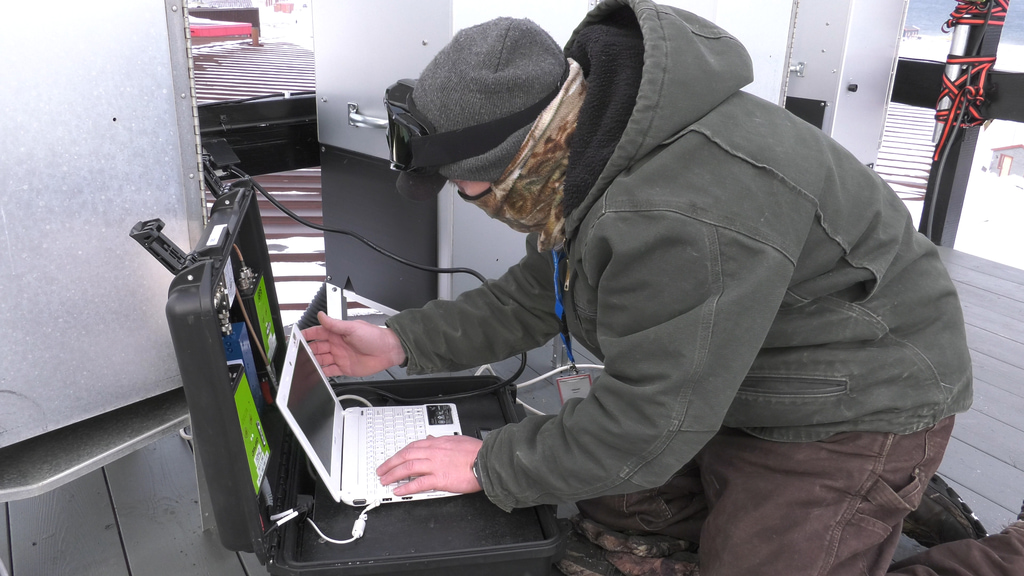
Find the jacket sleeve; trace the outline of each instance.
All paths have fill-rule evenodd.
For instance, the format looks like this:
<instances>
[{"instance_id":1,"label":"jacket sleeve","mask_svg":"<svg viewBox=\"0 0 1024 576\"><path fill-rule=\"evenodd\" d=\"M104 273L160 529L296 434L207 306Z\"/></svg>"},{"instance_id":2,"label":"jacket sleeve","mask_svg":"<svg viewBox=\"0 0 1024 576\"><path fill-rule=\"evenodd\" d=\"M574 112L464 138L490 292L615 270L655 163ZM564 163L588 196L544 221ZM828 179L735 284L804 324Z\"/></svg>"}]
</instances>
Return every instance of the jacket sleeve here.
<instances>
[{"instance_id":1,"label":"jacket sleeve","mask_svg":"<svg viewBox=\"0 0 1024 576\"><path fill-rule=\"evenodd\" d=\"M520 424L505 427L486 437L479 458L482 484L489 499L504 509L547 503L570 502L602 495L632 492L662 485L716 433L775 316L793 270L792 260L767 244L722 227L714 226L670 210L607 212L592 224L585 245L573 247L582 252L574 283L584 282L596 290L596 302L580 302L580 295L591 291L572 288L577 327L586 325L590 314L606 366L586 399L568 401L557 416L530 416Z\"/></svg>"},{"instance_id":2,"label":"jacket sleeve","mask_svg":"<svg viewBox=\"0 0 1024 576\"><path fill-rule=\"evenodd\" d=\"M559 324L554 313L553 265L550 254L538 253L535 234L526 238L526 256L497 280L489 281L477 288L463 293L453 301L434 300L422 308L404 311L390 318L386 324L398 335L408 359L407 372L413 374L462 370L505 359L543 344L559 332Z\"/></svg>"}]
</instances>

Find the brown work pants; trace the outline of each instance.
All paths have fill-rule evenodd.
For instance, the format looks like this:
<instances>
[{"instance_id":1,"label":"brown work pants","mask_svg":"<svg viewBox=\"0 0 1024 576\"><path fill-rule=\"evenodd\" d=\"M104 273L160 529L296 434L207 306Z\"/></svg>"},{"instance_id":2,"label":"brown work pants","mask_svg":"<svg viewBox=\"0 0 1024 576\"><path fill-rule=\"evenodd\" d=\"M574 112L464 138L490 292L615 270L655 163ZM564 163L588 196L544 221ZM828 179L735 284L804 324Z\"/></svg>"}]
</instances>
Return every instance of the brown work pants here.
<instances>
[{"instance_id":1,"label":"brown work pants","mask_svg":"<svg viewBox=\"0 0 1024 576\"><path fill-rule=\"evenodd\" d=\"M663 486L631 494L603 497L577 503L583 515L614 529L664 534L700 544L701 576L802 575L881 575L890 570L891 559L899 541L903 518L919 504L929 480L938 468L954 425L952 416L928 429L906 435L882 433L843 433L818 442L790 443L767 441L733 429L723 429L696 456ZM1024 527L998 538L941 545L900 563L898 574L921 576L935 574L1023 575L1021 564L988 567L993 556L1016 554L1018 562L1024 561Z\"/></svg>"}]
</instances>

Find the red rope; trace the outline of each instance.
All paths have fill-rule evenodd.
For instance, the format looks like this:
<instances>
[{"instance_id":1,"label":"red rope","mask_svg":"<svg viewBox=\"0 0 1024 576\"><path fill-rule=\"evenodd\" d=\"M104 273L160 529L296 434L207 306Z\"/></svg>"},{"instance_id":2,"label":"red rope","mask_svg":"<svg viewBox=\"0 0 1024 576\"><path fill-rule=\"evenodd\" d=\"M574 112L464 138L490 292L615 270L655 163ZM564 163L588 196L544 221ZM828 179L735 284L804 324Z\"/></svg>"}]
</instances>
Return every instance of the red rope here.
<instances>
[{"instance_id":1,"label":"red rope","mask_svg":"<svg viewBox=\"0 0 1024 576\"><path fill-rule=\"evenodd\" d=\"M949 19L942 26L943 32L949 32L957 25L978 25L987 23L994 26L1003 26L1008 9L1009 0L958 0L958 5L951 14ZM989 2L993 3L991 14L989 14Z\"/></svg>"},{"instance_id":2,"label":"red rope","mask_svg":"<svg viewBox=\"0 0 1024 576\"><path fill-rule=\"evenodd\" d=\"M934 162L938 160L954 128L978 126L986 120L981 111L985 100L988 75L996 61L995 55L981 56L962 56L948 55L946 64L960 66L962 71L957 79L952 80L944 75L938 102L948 99L950 106L944 110L937 110L935 119L945 124L933 157ZM1010 0L960 0L949 18L942 28L945 33L960 25L986 25L999 26L1003 25Z\"/></svg>"}]
</instances>

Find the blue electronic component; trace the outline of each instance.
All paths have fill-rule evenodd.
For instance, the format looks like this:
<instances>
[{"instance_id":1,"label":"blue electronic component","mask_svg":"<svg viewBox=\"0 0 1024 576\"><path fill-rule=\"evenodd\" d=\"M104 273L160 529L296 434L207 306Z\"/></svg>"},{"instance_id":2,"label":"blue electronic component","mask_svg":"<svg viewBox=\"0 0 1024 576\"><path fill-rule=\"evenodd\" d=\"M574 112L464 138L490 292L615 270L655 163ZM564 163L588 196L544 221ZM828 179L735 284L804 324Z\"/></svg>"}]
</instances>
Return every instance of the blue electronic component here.
<instances>
[{"instance_id":1,"label":"blue electronic component","mask_svg":"<svg viewBox=\"0 0 1024 576\"><path fill-rule=\"evenodd\" d=\"M263 414L266 403L261 392L259 380L250 342L245 322L232 323L232 334L222 336L226 358L229 364L242 363L244 367L247 381L259 414Z\"/></svg>"}]
</instances>

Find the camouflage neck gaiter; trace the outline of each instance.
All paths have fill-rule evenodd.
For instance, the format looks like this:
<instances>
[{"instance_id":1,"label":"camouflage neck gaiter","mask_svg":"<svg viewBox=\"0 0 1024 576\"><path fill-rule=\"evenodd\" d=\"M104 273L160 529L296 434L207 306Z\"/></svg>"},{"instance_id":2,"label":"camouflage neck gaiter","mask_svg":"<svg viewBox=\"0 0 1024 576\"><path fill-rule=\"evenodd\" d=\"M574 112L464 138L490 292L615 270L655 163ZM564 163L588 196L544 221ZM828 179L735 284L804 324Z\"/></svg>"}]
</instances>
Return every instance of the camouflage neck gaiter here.
<instances>
[{"instance_id":1,"label":"camouflage neck gaiter","mask_svg":"<svg viewBox=\"0 0 1024 576\"><path fill-rule=\"evenodd\" d=\"M563 185L569 157L569 139L575 130L578 114L585 96L586 86L580 66L570 58L570 73L558 95L538 117L522 146L502 175L486 193L476 197L463 197L483 209L488 215L505 223L515 230L522 232L539 232L538 251L548 251L564 242Z\"/></svg>"}]
</instances>

